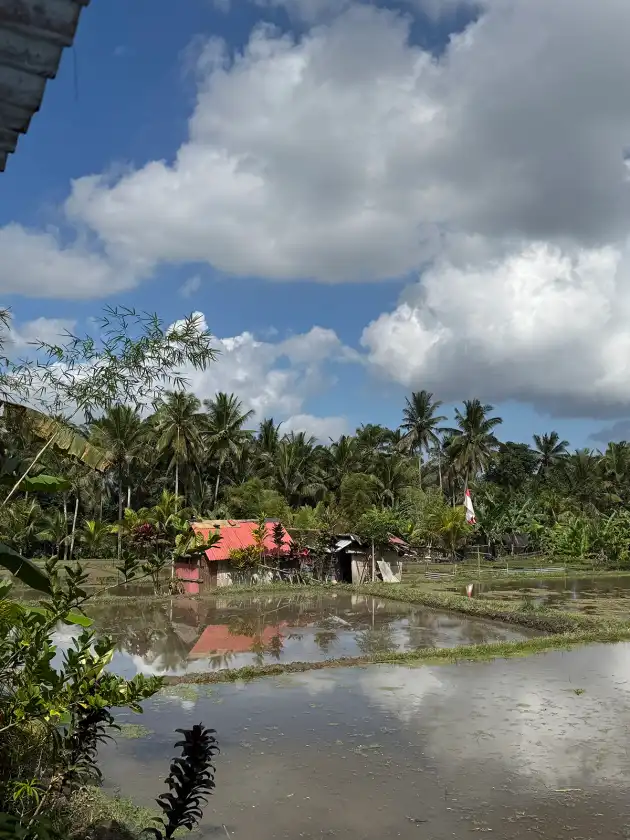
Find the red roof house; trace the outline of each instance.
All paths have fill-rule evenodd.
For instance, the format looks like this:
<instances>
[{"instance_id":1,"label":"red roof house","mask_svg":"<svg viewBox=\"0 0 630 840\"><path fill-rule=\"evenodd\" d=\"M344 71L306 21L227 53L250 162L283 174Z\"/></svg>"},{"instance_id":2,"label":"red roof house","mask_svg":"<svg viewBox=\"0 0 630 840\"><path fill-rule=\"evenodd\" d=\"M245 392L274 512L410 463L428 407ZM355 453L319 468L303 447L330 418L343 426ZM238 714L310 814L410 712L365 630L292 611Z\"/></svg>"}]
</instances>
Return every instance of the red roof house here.
<instances>
[{"instance_id":1,"label":"red roof house","mask_svg":"<svg viewBox=\"0 0 630 840\"><path fill-rule=\"evenodd\" d=\"M219 533L220 541L205 552L207 563L193 566L189 563L183 562L176 563L176 575L183 583L187 593L198 594L200 582L205 582L215 586L231 585L233 568L230 559L232 550L253 547L256 543L254 532L258 526L258 520L208 520L191 523L193 530L207 539L210 533ZM268 520L264 545L266 551L271 558L277 556L278 548L274 541L274 530L278 523L274 520ZM283 538L279 553L285 557L291 552L293 542L291 537L283 527Z\"/></svg>"},{"instance_id":2,"label":"red roof house","mask_svg":"<svg viewBox=\"0 0 630 840\"><path fill-rule=\"evenodd\" d=\"M229 560L231 551L235 549L241 549L254 546L255 542L254 532L258 526L258 522L254 520L218 520L210 522L192 522L192 529L206 537L211 533L219 533L221 540L214 546L206 551L207 559L212 562ZM271 555L278 550L273 538L273 531L278 522L270 520L267 524L267 534L263 545ZM290 552L292 545L292 539L283 527L283 537L281 553L286 555Z\"/></svg>"}]
</instances>

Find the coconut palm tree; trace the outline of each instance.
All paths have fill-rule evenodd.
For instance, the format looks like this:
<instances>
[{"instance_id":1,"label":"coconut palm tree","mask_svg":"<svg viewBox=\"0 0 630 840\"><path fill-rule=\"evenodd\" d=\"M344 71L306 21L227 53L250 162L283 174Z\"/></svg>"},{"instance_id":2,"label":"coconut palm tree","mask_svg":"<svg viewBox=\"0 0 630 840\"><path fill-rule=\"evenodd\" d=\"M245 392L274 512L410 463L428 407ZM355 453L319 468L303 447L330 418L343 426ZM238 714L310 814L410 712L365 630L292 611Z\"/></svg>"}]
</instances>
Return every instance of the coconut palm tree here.
<instances>
[{"instance_id":1,"label":"coconut palm tree","mask_svg":"<svg viewBox=\"0 0 630 840\"><path fill-rule=\"evenodd\" d=\"M390 455L380 456L376 461L373 468L373 474L377 483L377 491L381 505L385 507L393 507L400 499L404 490L415 484L413 463L397 452Z\"/></svg>"},{"instance_id":2,"label":"coconut palm tree","mask_svg":"<svg viewBox=\"0 0 630 840\"><path fill-rule=\"evenodd\" d=\"M410 399L406 398L406 406L403 411L403 421L400 428L405 432L401 442L401 448L406 451L416 453L418 458L418 469L419 485L422 486L422 453L439 444L440 424L444 422L447 418L436 413L442 405L441 401L433 399L433 394L425 390L418 392L413 392Z\"/></svg>"},{"instance_id":3,"label":"coconut palm tree","mask_svg":"<svg viewBox=\"0 0 630 840\"><path fill-rule=\"evenodd\" d=\"M227 458L231 456L236 457L252 436L250 431L243 429L244 424L255 414L252 410L243 411L242 404L234 394L218 392L213 400L205 400L204 405L207 412L207 428L205 434L206 441L212 454L217 460L217 470L214 499L215 507L217 503L222 470Z\"/></svg>"},{"instance_id":4,"label":"coconut palm tree","mask_svg":"<svg viewBox=\"0 0 630 840\"><path fill-rule=\"evenodd\" d=\"M599 458L591 449L584 448L568 455L561 460L561 480L565 494L575 501L582 512L595 513L601 503L609 502L609 495L606 491L604 482L602 478Z\"/></svg>"},{"instance_id":5,"label":"coconut palm tree","mask_svg":"<svg viewBox=\"0 0 630 840\"><path fill-rule=\"evenodd\" d=\"M323 453L323 466L330 487L333 491L338 492L345 477L355 472L359 472L361 457L356 438L342 434L338 441L332 441L330 446Z\"/></svg>"},{"instance_id":6,"label":"coconut palm tree","mask_svg":"<svg viewBox=\"0 0 630 840\"><path fill-rule=\"evenodd\" d=\"M256 442L257 448L259 452L273 456L277 450L280 440L280 433L281 423L276 424L273 418L265 418L259 426Z\"/></svg>"},{"instance_id":7,"label":"coconut palm tree","mask_svg":"<svg viewBox=\"0 0 630 840\"><path fill-rule=\"evenodd\" d=\"M455 409L455 417L457 428L446 430L448 434L452 434L452 439L449 446L450 453L458 467L464 476L464 487L467 488L469 480L475 477L481 472L486 470L499 445L499 441L495 435L493 430L503 422L501 417L489 417L494 408L491 404L482 404L478 399L464 401L463 410Z\"/></svg>"},{"instance_id":8,"label":"coconut palm tree","mask_svg":"<svg viewBox=\"0 0 630 840\"><path fill-rule=\"evenodd\" d=\"M192 394L180 391L166 393L158 405L156 412L151 419L157 438L157 449L159 453L169 453L171 457L169 468L175 471L175 496L179 498L180 476L180 467L188 467L200 456L202 447L202 436L207 416L200 412L201 402Z\"/></svg>"},{"instance_id":9,"label":"coconut palm tree","mask_svg":"<svg viewBox=\"0 0 630 840\"><path fill-rule=\"evenodd\" d=\"M101 521L92 519L84 521L78 533L78 538L81 545L84 556L90 558L96 558L100 557L107 544L111 539L111 529L107 524Z\"/></svg>"},{"instance_id":10,"label":"coconut palm tree","mask_svg":"<svg viewBox=\"0 0 630 840\"><path fill-rule=\"evenodd\" d=\"M390 446L392 431L384 426L370 423L361 425L356 431L355 437L357 442L357 447L361 455L369 459L378 454L387 451Z\"/></svg>"},{"instance_id":11,"label":"coconut palm tree","mask_svg":"<svg viewBox=\"0 0 630 840\"><path fill-rule=\"evenodd\" d=\"M538 435L534 435L535 451L538 461L537 473L540 477L545 478L549 472L567 453L569 442L565 440L561 440L559 435L555 430L548 434Z\"/></svg>"},{"instance_id":12,"label":"coconut palm tree","mask_svg":"<svg viewBox=\"0 0 630 840\"><path fill-rule=\"evenodd\" d=\"M630 445L625 441L609 443L605 453L601 454L599 463L602 476L606 487L610 492L615 502L627 502L630 486Z\"/></svg>"},{"instance_id":13,"label":"coconut palm tree","mask_svg":"<svg viewBox=\"0 0 630 840\"><path fill-rule=\"evenodd\" d=\"M118 494L118 525L122 523L124 506L123 497L125 479L129 480L131 466L142 458L147 437L147 427L134 408L121 404L111 407L104 416L91 423L91 438L98 447L106 452L115 474ZM118 530L118 559L120 560L122 548L122 529ZM129 484L127 495L129 502L130 488Z\"/></svg>"},{"instance_id":14,"label":"coconut palm tree","mask_svg":"<svg viewBox=\"0 0 630 840\"><path fill-rule=\"evenodd\" d=\"M303 432L288 434L281 442L274 463L274 470L273 481L276 490L283 495L289 504L297 506L307 500L319 499L326 493L326 486L323 473L319 464L319 453L314 437L307 438Z\"/></svg>"}]
</instances>

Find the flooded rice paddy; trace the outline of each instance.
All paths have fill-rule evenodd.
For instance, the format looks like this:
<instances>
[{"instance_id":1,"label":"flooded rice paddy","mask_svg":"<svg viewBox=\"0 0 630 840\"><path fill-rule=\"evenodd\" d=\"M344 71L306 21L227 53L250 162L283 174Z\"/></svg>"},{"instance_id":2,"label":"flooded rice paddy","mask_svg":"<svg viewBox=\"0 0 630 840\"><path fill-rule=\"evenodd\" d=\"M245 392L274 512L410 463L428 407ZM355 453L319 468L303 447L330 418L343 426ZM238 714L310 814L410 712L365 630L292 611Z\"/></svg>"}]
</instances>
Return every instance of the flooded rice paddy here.
<instances>
[{"instance_id":1,"label":"flooded rice paddy","mask_svg":"<svg viewBox=\"0 0 630 840\"><path fill-rule=\"evenodd\" d=\"M522 640L538 634L528 629L368 596L339 593L320 595L299 594L285 595L230 596L201 600L178 598L160 602L127 599L114 602L92 603L89 610L97 631L112 636L117 647L111 669L128 678L137 673L175 675L278 662L317 661L431 647L454 647L459 645ZM59 630L57 641L61 649L69 643L73 628Z\"/></svg>"},{"instance_id":2,"label":"flooded rice paddy","mask_svg":"<svg viewBox=\"0 0 630 840\"><path fill-rule=\"evenodd\" d=\"M527 579L505 583L494 581L474 584L473 596L489 599L529 601L535 605L552 608L590 613L606 614L617 617L630 617L630 577L621 575L586 578L547 578Z\"/></svg>"},{"instance_id":3,"label":"flooded rice paddy","mask_svg":"<svg viewBox=\"0 0 630 840\"><path fill-rule=\"evenodd\" d=\"M201 722L216 729L222 751L216 761L216 788L200 830L200 837L271 838L346 838L350 840L386 840L393 838L448 840L486 835L504 840L587 840L630 837L630 644L596 646L517 659L430 667L375 666L327 670L220 686L177 686L147 703L142 722L152 734L106 747L102 754L106 788L119 789L147 806L160 793L176 737L174 729ZM138 722L134 715L123 719Z\"/></svg>"}]
</instances>

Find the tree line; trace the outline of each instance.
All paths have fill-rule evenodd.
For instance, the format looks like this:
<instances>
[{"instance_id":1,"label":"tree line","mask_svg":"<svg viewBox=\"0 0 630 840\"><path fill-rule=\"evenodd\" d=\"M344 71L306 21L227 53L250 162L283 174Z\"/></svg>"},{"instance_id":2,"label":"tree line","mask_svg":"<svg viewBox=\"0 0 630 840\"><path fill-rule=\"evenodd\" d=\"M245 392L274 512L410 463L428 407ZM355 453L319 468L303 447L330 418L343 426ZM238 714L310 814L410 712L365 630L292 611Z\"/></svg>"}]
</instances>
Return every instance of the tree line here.
<instances>
[{"instance_id":1,"label":"tree line","mask_svg":"<svg viewBox=\"0 0 630 840\"><path fill-rule=\"evenodd\" d=\"M413 392L402 408L400 425L394 430L378 424L363 424L355 433L324 443L303 432L286 432L270 417L254 426L252 411L246 410L236 394L219 393L204 402L183 388L163 391L148 417L138 405L117 402L75 430L107 456L108 468L98 473L52 449L40 459L47 470L63 473L72 483L62 498L34 499L23 493L0 513L1 536L26 553L37 551L41 542L63 552L95 556L112 553L111 524L123 522L125 509L137 510L159 504L165 492L172 494L172 505L190 508L199 518L278 518L287 525L303 529L357 530L368 516L383 515L390 528L418 546L430 544L454 553L470 542L497 549L513 546L518 537L532 548L582 557L599 550L594 530L624 528L626 506L630 498L630 445L612 442L604 452L569 451L569 444L555 431L533 436L531 444L500 440L498 433L502 420L491 406L477 399L466 400L449 423L440 401L427 391ZM40 446L27 424L5 424L0 429L0 445L3 458L30 458ZM477 511L478 527L468 528L461 505L466 487L471 489Z\"/></svg>"}]
</instances>

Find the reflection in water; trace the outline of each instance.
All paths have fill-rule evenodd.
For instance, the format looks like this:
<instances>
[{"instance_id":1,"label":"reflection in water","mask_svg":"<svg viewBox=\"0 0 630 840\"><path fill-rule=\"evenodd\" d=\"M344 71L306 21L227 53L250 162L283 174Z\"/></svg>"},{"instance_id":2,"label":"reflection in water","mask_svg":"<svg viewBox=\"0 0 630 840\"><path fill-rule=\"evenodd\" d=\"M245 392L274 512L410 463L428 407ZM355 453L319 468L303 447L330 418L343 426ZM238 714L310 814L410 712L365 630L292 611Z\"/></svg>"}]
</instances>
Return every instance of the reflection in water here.
<instances>
[{"instance_id":1,"label":"reflection in water","mask_svg":"<svg viewBox=\"0 0 630 840\"><path fill-rule=\"evenodd\" d=\"M567 577L546 579L524 578L516 582L504 583L497 581L474 583L473 596L488 599L528 600L535 605L588 612L603 608L609 611L627 613L630 590L630 576L610 576L577 578Z\"/></svg>"},{"instance_id":2,"label":"reflection in water","mask_svg":"<svg viewBox=\"0 0 630 840\"><path fill-rule=\"evenodd\" d=\"M157 699L146 704L146 725L155 733L150 739L123 742L102 752L107 785L133 786L134 796L150 805L159 788L159 779L170 756L172 733L176 727L202 720L216 728L222 750L217 762L217 786L200 832L201 837L229 836L262 839L339 837L348 840L450 840L483 834L507 840L596 840L628 840L630 768L626 737L630 724L630 644L587 647L519 659L414 668L384 666L316 672L212 687L211 692L200 692L188 712Z\"/></svg>"},{"instance_id":3,"label":"reflection in water","mask_svg":"<svg viewBox=\"0 0 630 840\"><path fill-rule=\"evenodd\" d=\"M519 639L533 635L529 631L383 599L339 593L335 594L238 597L191 601L182 597L159 603L138 601L92 604L90 610L97 630L112 637L118 650L111 667L122 674L136 673L179 674L277 662L310 661L410 650L422 647L441 647Z\"/></svg>"}]
</instances>

